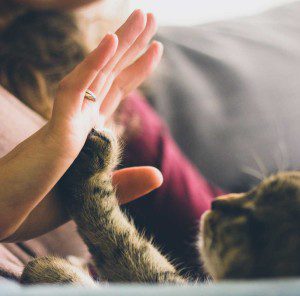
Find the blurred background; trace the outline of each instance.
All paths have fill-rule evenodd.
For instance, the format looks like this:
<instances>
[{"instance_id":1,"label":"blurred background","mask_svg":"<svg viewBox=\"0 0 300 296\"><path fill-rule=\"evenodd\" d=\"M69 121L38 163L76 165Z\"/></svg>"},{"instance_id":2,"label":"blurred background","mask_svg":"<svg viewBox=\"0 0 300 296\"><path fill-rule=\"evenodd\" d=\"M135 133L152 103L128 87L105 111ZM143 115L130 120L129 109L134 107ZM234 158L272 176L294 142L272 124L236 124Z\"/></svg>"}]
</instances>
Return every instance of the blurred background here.
<instances>
[{"instance_id":1,"label":"blurred background","mask_svg":"<svg viewBox=\"0 0 300 296\"><path fill-rule=\"evenodd\" d=\"M188 25L214 21L239 16L253 14L284 3L291 2L291 0L223 0L187 0L183 1L165 0L156 0L152 1L146 0L129 0L131 9L138 7L143 9L146 11L151 11L155 13L161 25Z\"/></svg>"},{"instance_id":2,"label":"blurred background","mask_svg":"<svg viewBox=\"0 0 300 296\"><path fill-rule=\"evenodd\" d=\"M103 4L103 14L112 18L120 16L120 7L124 8L121 17L136 8L140 8L144 10L154 12L160 25L190 25L216 21L241 16L249 15L261 12L267 9L281 5L293 1L291 0L225 0L186 0L182 1L166 0L106 0Z\"/></svg>"},{"instance_id":3,"label":"blurred background","mask_svg":"<svg viewBox=\"0 0 300 296\"><path fill-rule=\"evenodd\" d=\"M160 28L157 37L165 46L165 53L160 67L148 85L148 99L156 110L167 123L175 140L183 151L208 179L229 191L244 191L257 183L260 174L267 175L281 169L300 169L300 140L295 136L298 132L300 114L299 103L300 85L298 80L300 65L300 1L283 0L106 0L101 3L102 21L107 20L106 25L97 23L94 31L99 35L99 28L112 31L137 7L155 14ZM226 174L222 173L226 166Z\"/></svg>"}]
</instances>

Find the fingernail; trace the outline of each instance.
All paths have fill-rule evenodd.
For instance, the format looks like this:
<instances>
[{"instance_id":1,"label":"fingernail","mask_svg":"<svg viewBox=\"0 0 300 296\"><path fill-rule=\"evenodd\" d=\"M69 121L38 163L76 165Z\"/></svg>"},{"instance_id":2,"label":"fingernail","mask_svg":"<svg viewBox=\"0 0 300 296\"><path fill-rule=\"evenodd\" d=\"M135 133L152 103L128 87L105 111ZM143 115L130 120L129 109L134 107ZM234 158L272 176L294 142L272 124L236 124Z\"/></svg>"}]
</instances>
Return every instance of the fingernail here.
<instances>
[{"instance_id":1,"label":"fingernail","mask_svg":"<svg viewBox=\"0 0 300 296\"><path fill-rule=\"evenodd\" d=\"M98 47L108 42L108 34L106 34L100 42L98 46Z\"/></svg>"},{"instance_id":2,"label":"fingernail","mask_svg":"<svg viewBox=\"0 0 300 296\"><path fill-rule=\"evenodd\" d=\"M155 18L155 16L152 12L148 12L147 15L148 17L152 17Z\"/></svg>"},{"instance_id":3,"label":"fingernail","mask_svg":"<svg viewBox=\"0 0 300 296\"><path fill-rule=\"evenodd\" d=\"M163 44L159 41L155 41L157 40L153 41L161 47L163 47Z\"/></svg>"},{"instance_id":4,"label":"fingernail","mask_svg":"<svg viewBox=\"0 0 300 296\"><path fill-rule=\"evenodd\" d=\"M135 9L133 13L137 13L138 12L143 13L142 9L138 8L139 9Z\"/></svg>"},{"instance_id":5,"label":"fingernail","mask_svg":"<svg viewBox=\"0 0 300 296\"><path fill-rule=\"evenodd\" d=\"M143 14L144 16L144 12L140 9L135 9L131 15L129 16L131 17L137 14Z\"/></svg>"},{"instance_id":6,"label":"fingernail","mask_svg":"<svg viewBox=\"0 0 300 296\"><path fill-rule=\"evenodd\" d=\"M154 42L153 40L153 44L155 44L159 47L162 52L164 48L164 47L162 43L160 42L155 40Z\"/></svg>"},{"instance_id":7,"label":"fingernail","mask_svg":"<svg viewBox=\"0 0 300 296\"><path fill-rule=\"evenodd\" d=\"M117 34L113 33L109 33L110 36L114 38L118 39L118 38Z\"/></svg>"},{"instance_id":8,"label":"fingernail","mask_svg":"<svg viewBox=\"0 0 300 296\"><path fill-rule=\"evenodd\" d=\"M161 58L163 54L164 47L162 43L158 41L154 41L153 43L157 45L159 49L158 50L158 57L156 61L155 66L157 66L160 62Z\"/></svg>"},{"instance_id":9,"label":"fingernail","mask_svg":"<svg viewBox=\"0 0 300 296\"><path fill-rule=\"evenodd\" d=\"M99 42L99 46L107 43L110 42L110 37L113 37L114 39L118 39L117 35L114 33L107 33L100 43Z\"/></svg>"}]
</instances>

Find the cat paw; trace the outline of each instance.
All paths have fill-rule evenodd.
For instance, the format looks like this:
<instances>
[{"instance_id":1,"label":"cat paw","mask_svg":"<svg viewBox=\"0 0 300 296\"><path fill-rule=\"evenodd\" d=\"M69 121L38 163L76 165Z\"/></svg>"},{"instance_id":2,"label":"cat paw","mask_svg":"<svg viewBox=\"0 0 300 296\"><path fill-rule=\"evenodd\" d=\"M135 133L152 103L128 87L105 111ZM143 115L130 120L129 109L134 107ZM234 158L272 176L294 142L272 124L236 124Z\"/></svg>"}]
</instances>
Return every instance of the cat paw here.
<instances>
[{"instance_id":1,"label":"cat paw","mask_svg":"<svg viewBox=\"0 0 300 296\"><path fill-rule=\"evenodd\" d=\"M81 152L81 153L85 159L88 158L89 160L90 167L94 172L106 170L111 170L117 165L119 157L119 148L117 140L113 133L109 131L103 131L99 132L93 129L88 136L87 140Z\"/></svg>"},{"instance_id":2,"label":"cat paw","mask_svg":"<svg viewBox=\"0 0 300 296\"><path fill-rule=\"evenodd\" d=\"M86 178L102 172L106 173L110 173L115 167L118 163L119 155L119 148L117 140L115 136L111 132L107 131L103 131L99 132L93 129L88 136L85 144L82 150L77 158L72 165L66 175L72 176L73 180L77 179Z\"/></svg>"},{"instance_id":3,"label":"cat paw","mask_svg":"<svg viewBox=\"0 0 300 296\"><path fill-rule=\"evenodd\" d=\"M64 259L49 256L47 257L43 257L37 258L27 264L24 269L20 280L22 284L54 284L71 283L80 285L85 286L93 286L96 284L94 282L87 272L76 266L73 266L71 263Z\"/></svg>"},{"instance_id":4,"label":"cat paw","mask_svg":"<svg viewBox=\"0 0 300 296\"><path fill-rule=\"evenodd\" d=\"M59 188L61 199L70 213L76 213L81 210L82 204L85 196L88 196L90 185L96 182L99 186L103 186L103 182L111 181L111 173L117 164L119 156L119 148L117 140L113 133L106 131L99 132L93 129L90 133L82 150L77 158L59 182L58 190Z\"/></svg>"}]
</instances>

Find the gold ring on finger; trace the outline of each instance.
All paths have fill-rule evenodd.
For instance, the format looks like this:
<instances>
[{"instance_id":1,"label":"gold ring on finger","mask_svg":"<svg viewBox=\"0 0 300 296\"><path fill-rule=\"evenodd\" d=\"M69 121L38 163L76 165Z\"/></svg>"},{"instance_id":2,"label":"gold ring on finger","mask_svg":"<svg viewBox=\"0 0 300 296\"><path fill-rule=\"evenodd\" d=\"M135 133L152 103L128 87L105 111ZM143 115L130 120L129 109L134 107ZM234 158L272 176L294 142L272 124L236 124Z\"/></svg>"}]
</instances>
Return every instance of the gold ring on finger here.
<instances>
[{"instance_id":1,"label":"gold ring on finger","mask_svg":"<svg viewBox=\"0 0 300 296\"><path fill-rule=\"evenodd\" d=\"M96 96L91 90L87 89L85 93L85 94L84 98L94 102L96 102L97 98Z\"/></svg>"}]
</instances>

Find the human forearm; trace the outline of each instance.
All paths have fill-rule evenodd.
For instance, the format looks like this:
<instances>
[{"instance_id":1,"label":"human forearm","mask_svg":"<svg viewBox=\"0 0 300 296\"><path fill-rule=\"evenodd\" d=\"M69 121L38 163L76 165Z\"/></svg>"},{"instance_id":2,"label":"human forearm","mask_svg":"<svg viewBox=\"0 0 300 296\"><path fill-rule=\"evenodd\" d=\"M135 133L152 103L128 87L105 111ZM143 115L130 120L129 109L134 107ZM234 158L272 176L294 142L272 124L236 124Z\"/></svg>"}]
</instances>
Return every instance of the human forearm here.
<instances>
[{"instance_id":1,"label":"human forearm","mask_svg":"<svg viewBox=\"0 0 300 296\"><path fill-rule=\"evenodd\" d=\"M61 203L59 196L56 194L56 190L52 189L43 199L30 213L24 220L24 222L10 235L1 241L10 243L15 242L25 241L36 237L44 234L55 229L68 221L69 217Z\"/></svg>"},{"instance_id":2,"label":"human forearm","mask_svg":"<svg viewBox=\"0 0 300 296\"><path fill-rule=\"evenodd\" d=\"M8 154L0 160L0 239L4 239L14 233L18 227L22 224L29 214L37 205L49 192L68 168L72 162L72 158L62 157L58 147L58 143L55 143L49 135L48 127L47 125L32 136L23 142Z\"/></svg>"}]
</instances>

